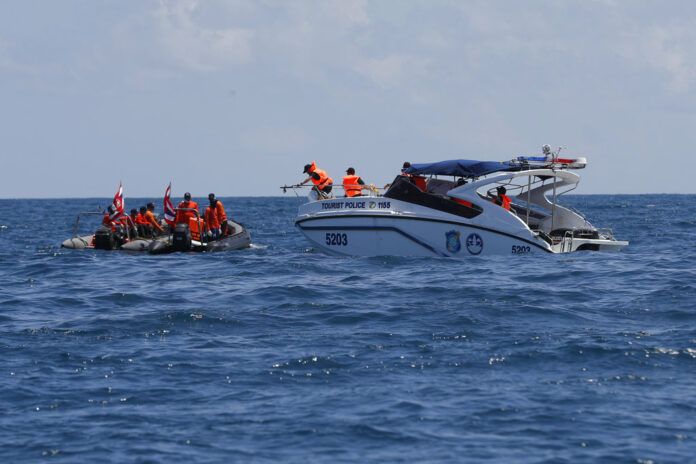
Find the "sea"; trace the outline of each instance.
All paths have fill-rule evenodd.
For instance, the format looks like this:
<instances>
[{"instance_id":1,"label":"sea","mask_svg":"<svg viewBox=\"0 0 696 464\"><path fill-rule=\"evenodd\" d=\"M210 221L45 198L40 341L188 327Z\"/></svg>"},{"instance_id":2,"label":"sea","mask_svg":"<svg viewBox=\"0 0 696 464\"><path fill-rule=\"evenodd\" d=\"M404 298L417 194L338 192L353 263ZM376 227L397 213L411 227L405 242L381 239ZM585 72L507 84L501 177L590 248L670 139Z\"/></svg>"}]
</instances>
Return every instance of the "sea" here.
<instances>
[{"instance_id":1,"label":"sea","mask_svg":"<svg viewBox=\"0 0 696 464\"><path fill-rule=\"evenodd\" d=\"M221 197L228 216L247 225L254 246L232 252L155 255L134 252L62 249L61 242L73 235L78 212L103 210L111 199L0 199L0 463L53 462L224 463L228 462L339 463L369 462L536 463L696 463L696 195L567 195L564 202L584 212L597 227L612 227L616 237L631 244L619 252L581 252L559 255L451 258L333 257L314 250L292 223L301 200L289 194L283 197ZM79 233L93 233L100 217L87 215L80 220ZM154 200L161 213L161 198L125 199L127 210Z\"/></svg>"}]
</instances>

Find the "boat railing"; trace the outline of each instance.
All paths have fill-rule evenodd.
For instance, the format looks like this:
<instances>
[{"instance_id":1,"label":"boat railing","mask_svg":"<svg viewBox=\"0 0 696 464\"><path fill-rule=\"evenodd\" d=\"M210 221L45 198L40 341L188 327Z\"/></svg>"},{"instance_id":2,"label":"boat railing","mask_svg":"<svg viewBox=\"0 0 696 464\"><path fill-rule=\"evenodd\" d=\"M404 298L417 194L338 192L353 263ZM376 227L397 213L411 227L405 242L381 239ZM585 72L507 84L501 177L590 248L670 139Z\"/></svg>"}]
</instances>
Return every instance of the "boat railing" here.
<instances>
[{"instance_id":1,"label":"boat railing","mask_svg":"<svg viewBox=\"0 0 696 464\"><path fill-rule=\"evenodd\" d=\"M313 185L304 185L296 184L294 185L284 185L279 188L283 190L283 193L287 193L287 190L292 190L299 199L300 197L297 191L305 188L313 189L318 192L323 197L320 199L331 199L336 197L332 194L326 194L318 189ZM383 196L379 193L379 189L372 184L368 185L361 185L362 188L361 191L367 190L370 193L359 195L362 197L378 197ZM343 188L345 184L332 184L332 187L339 187ZM354 188L356 184L350 184L346 186Z\"/></svg>"},{"instance_id":2,"label":"boat railing","mask_svg":"<svg viewBox=\"0 0 696 464\"><path fill-rule=\"evenodd\" d=\"M561 238L554 239L554 243L561 243L561 252L569 251L573 251L573 245L574 239L589 239L614 240L613 230L610 228L595 228L587 229L585 228L578 227L566 230ZM586 234L591 231L591 237L582 236L583 231Z\"/></svg>"},{"instance_id":3,"label":"boat railing","mask_svg":"<svg viewBox=\"0 0 696 464\"><path fill-rule=\"evenodd\" d=\"M107 213L104 211L89 211L85 212L80 212L77 217L75 225L74 230L75 237L79 237L78 232L79 224L81 216L96 215L104 215ZM125 227L126 237L128 241L132 240L134 237L131 236L131 230L137 230L133 221L130 216L124 215L125 219L130 223L130 227Z\"/></svg>"}]
</instances>

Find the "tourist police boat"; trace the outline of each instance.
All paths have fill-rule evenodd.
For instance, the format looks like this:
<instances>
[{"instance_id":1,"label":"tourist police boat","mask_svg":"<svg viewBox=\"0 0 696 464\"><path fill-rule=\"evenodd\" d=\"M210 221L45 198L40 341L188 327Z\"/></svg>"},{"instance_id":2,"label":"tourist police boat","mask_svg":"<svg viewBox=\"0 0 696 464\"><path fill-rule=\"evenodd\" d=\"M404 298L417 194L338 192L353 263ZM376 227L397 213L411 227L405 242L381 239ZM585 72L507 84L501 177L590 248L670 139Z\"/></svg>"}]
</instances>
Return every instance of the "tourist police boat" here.
<instances>
[{"instance_id":1,"label":"tourist police boat","mask_svg":"<svg viewBox=\"0 0 696 464\"><path fill-rule=\"evenodd\" d=\"M395 180L382 196L376 195L312 200L300 206L294 223L316 249L334 255L375 256L384 255L411 256L436 256L465 258L474 256L564 253L583 250L612 251L627 246L629 242L616 240L611 230L596 228L582 214L559 202L560 196L575 189L580 179L575 170L585 167L585 158L561 159L554 152L543 157L523 157L507 162L490 162L471 160L456 160L425 164L414 164ZM508 209L493 201L499 187L504 187L510 200ZM425 191L414 185L413 176L429 176Z\"/></svg>"}]
</instances>

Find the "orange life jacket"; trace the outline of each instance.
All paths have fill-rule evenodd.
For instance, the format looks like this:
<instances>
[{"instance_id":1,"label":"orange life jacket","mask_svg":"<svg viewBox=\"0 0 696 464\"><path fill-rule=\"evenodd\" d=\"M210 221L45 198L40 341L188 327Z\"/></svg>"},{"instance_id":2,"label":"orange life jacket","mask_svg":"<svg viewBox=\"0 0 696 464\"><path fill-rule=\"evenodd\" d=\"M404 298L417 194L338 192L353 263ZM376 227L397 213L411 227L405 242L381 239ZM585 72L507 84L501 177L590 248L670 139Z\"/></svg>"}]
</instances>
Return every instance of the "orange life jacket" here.
<instances>
[{"instance_id":1,"label":"orange life jacket","mask_svg":"<svg viewBox=\"0 0 696 464\"><path fill-rule=\"evenodd\" d=\"M136 216L135 223L139 225L147 225L149 224L147 220L146 215L144 215L141 213Z\"/></svg>"},{"instance_id":2,"label":"orange life jacket","mask_svg":"<svg viewBox=\"0 0 696 464\"><path fill-rule=\"evenodd\" d=\"M499 201L502 201L502 204L500 204L504 209L509 210L511 209L510 205L511 201L509 197L504 194L500 194L495 200L495 201L497 205Z\"/></svg>"},{"instance_id":3,"label":"orange life jacket","mask_svg":"<svg viewBox=\"0 0 696 464\"><path fill-rule=\"evenodd\" d=\"M215 208L216 208L218 219L221 224L227 221L226 213L222 204L219 200L217 200Z\"/></svg>"},{"instance_id":4,"label":"orange life jacket","mask_svg":"<svg viewBox=\"0 0 696 464\"><path fill-rule=\"evenodd\" d=\"M110 218L109 214L105 214L102 221L102 225L105 225L110 226L111 230L114 231L115 231L115 226L114 222L111 221Z\"/></svg>"},{"instance_id":5,"label":"orange life jacket","mask_svg":"<svg viewBox=\"0 0 696 464\"><path fill-rule=\"evenodd\" d=\"M410 178L418 188L425 192L427 188L426 178L421 176L416 176L411 174L407 174L403 171L401 175L402 175Z\"/></svg>"},{"instance_id":6,"label":"orange life jacket","mask_svg":"<svg viewBox=\"0 0 696 464\"><path fill-rule=\"evenodd\" d=\"M177 211L175 222L178 223L188 223L191 218L195 219L197 217L195 213L191 211ZM196 202L192 201L182 201L178 206L178 208L188 208L198 210L198 206Z\"/></svg>"},{"instance_id":7,"label":"orange life jacket","mask_svg":"<svg viewBox=\"0 0 696 464\"><path fill-rule=\"evenodd\" d=\"M415 185L420 188L423 192L425 192L427 188L426 178L421 176L414 176L413 178L415 182Z\"/></svg>"},{"instance_id":8,"label":"orange life jacket","mask_svg":"<svg viewBox=\"0 0 696 464\"><path fill-rule=\"evenodd\" d=\"M360 177L356 175L347 175L343 177L343 187L345 191L347 197L352 197L360 194L362 189L358 181Z\"/></svg>"},{"instance_id":9,"label":"orange life jacket","mask_svg":"<svg viewBox=\"0 0 696 464\"><path fill-rule=\"evenodd\" d=\"M145 216L146 224L152 225L152 226L160 231L162 231L163 230L157 222L155 218L153 213L149 210L147 210Z\"/></svg>"},{"instance_id":10,"label":"orange life jacket","mask_svg":"<svg viewBox=\"0 0 696 464\"><path fill-rule=\"evenodd\" d=\"M219 215L217 209L210 206L207 206L205 213L205 221L210 229L219 229L220 227Z\"/></svg>"},{"instance_id":11,"label":"orange life jacket","mask_svg":"<svg viewBox=\"0 0 696 464\"><path fill-rule=\"evenodd\" d=\"M191 233L191 238L194 240L201 241L201 235L200 231L201 229L205 230L205 221L202 219L200 219L200 230L199 227L199 220L194 217L189 218L189 225Z\"/></svg>"},{"instance_id":12,"label":"orange life jacket","mask_svg":"<svg viewBox=\"0 0 696 464\"><path fill-rule=\"evenodd\" d=\"M314 160L308 172L311 174L316 173L319 177L318 181L312 176L310 176L312 181L317 187L321 189L326 185L332 184L332 179L328 176L327 172L321 169L317 168Z\"/></svg>"}]
</instances>

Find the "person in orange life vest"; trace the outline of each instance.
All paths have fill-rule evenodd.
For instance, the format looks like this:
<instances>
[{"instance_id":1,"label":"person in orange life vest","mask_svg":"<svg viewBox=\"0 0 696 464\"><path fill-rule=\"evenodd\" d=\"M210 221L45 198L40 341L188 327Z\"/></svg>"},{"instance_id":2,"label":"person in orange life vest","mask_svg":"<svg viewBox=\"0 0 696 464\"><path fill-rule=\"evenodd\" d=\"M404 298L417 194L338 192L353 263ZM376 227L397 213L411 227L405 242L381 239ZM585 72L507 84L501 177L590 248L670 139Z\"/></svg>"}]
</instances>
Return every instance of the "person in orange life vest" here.
<instances>
[{"instance_id":1,"label":"person in orange life vest","mask_svg":"<svg viewBox=\"0 0 696 464\"><path fill-rule=\"evenodd\" d=\"M144 206L140 206L139 213L136 218L136 225L138 229L140 235L144 237L153 237L153 229L151 225L147 219L147 208Z\"/></svg>"},{"instance_id":2,"label":"person in orange life vest","mask_svg":"<svg viewBox=\"0 0 696 464\"><path fill-rule=\"evenodd\" d=\"M401 175L408 177L410 181L416 185L420 189L425 192L427 187L425 177L405 173L406 170L411 167L411 163L407 161L403 165Z\"/></svg>"},{"instance_id":3,"label":"person in orange life vest","mask_svg":"<svg viewBox=\"0 0 696 464\"><path fill-rule=\"evenodd\" d=\"M220 225L219 214L218 210L216 206L218 202L215 198L210 200L210 205L206 208L205 213L205 223L208 229L212 234L212 239L216 240L220 238Z\"/></svg>"},{"instance_id":4,"label":"person in orange life vest","mask_svg":"<svg viewBox=\"0 0 696 464\"><path fill-rule=\"evenodd\" d=\"M145 221L148 226L150 226L153 232L156 230L162 234L163 230L155 217L154 212L153 213L155 207L153 202L149 202L145 214ZM142 207L141 212L142 214Z\"/></svg>"},{"instance_id":5,"label":"person in orange life vest","mask_svg":"<svg viewBox=\"0 0 696 464\"><path fill-rule=\"evenodd\" d=\"M473 206L471 202L454 197L449 198L458 203L466 206L471 207ZM466 184L466 180L462 179L464 178L459 178L454 188L456 188Z\"/></svg>"},{"instance_id":6,"label":"person in orange life vest","mask_svg":"<svg viewBox=\"0 0 696 464\"><path fill-rule=\"evenodd\" d=\"M184 211L178 210L176 216L175 221L177 224L180 223L189 224L189 218L197 218L197 215L192 211ZM198 206L196 202L191 201L191 195L188 191L184 195L184 200L178 206L178 208L185 208L198 210Z\"/></svg>"},{"instance_id":7,"label":"person in orange life vest","mask_svg":"<svg viewBox=\"0 0 696 464\"><path fill-rule=\"evenodd\" d=\"M349 167L346 171L347 175L343 177L343 187L345 191L345 197L361 196L363 194L361 192L363 189L370 190L370 187L366 185L360 176L355 175L355 171L353 167Z\"/></svg>"},{"instance_id":8,"label":"person in orange life vest","mask_svg":"<svg viewBox=\"0 0 696 464\"><path fill-rule=\"evenodd\" d=\"M510 210L510 206L511 200L506 194L506 190L504 186L499 186L495 189L497 190L497 194L493 201L507 210Z\"/></svg>"},{"instance_id":9,"label":"person in orange life vest","mask_svg":"<svg viewBox=\"0 0 696 464\"><path fill-rule=\"evenodd\" d=\"M130 215L128 216L125 215L121 217L121 222L125 227L126 229L130 231L130 235L133 237L138 234L138 230L137 226L138 226L137 220L138 216L138 210L134 208L130 210Z\"/></svg>"},{"instance_id":10,"label":"person in orange life vest","mask_svg":"<svg viewBox=\"0 0 696 464\"><path fill-rule=\"evenodd\" d=\"M215 208L217 212L217 216L220 226L220 234L224 236L227 232L227 218L223 204L217 199L214 193L210 193L208 197L211 206Z\"/></svg>"},{"instance_id":11,"label":"person in orange life vest","mask_svg":"<svg viewBox=\"0 0 696 464\"><path fill-rule=\"evenodd\" d=\"M303 185L311 180L314 184L313 189L318 193L318 199L327 198L330 194L333 182L332 180L325 171L316 167L316 163L314 160L311 164L304 165L303 173L307 173L308 177L298 185Z\"/></svg>"},{"instance_id":12,"label":"person in orange life vest","mask_svg":"<svg viewBox=\"0 0 696 464\"><path fill-rule=\"evenodd\" d=\"M111 221L110 216L109 214L105 214L102 221L102 225L104 225L110 227L112 231L115 230L115 225L113 221Z\"/></svg>"}]
</instances>

